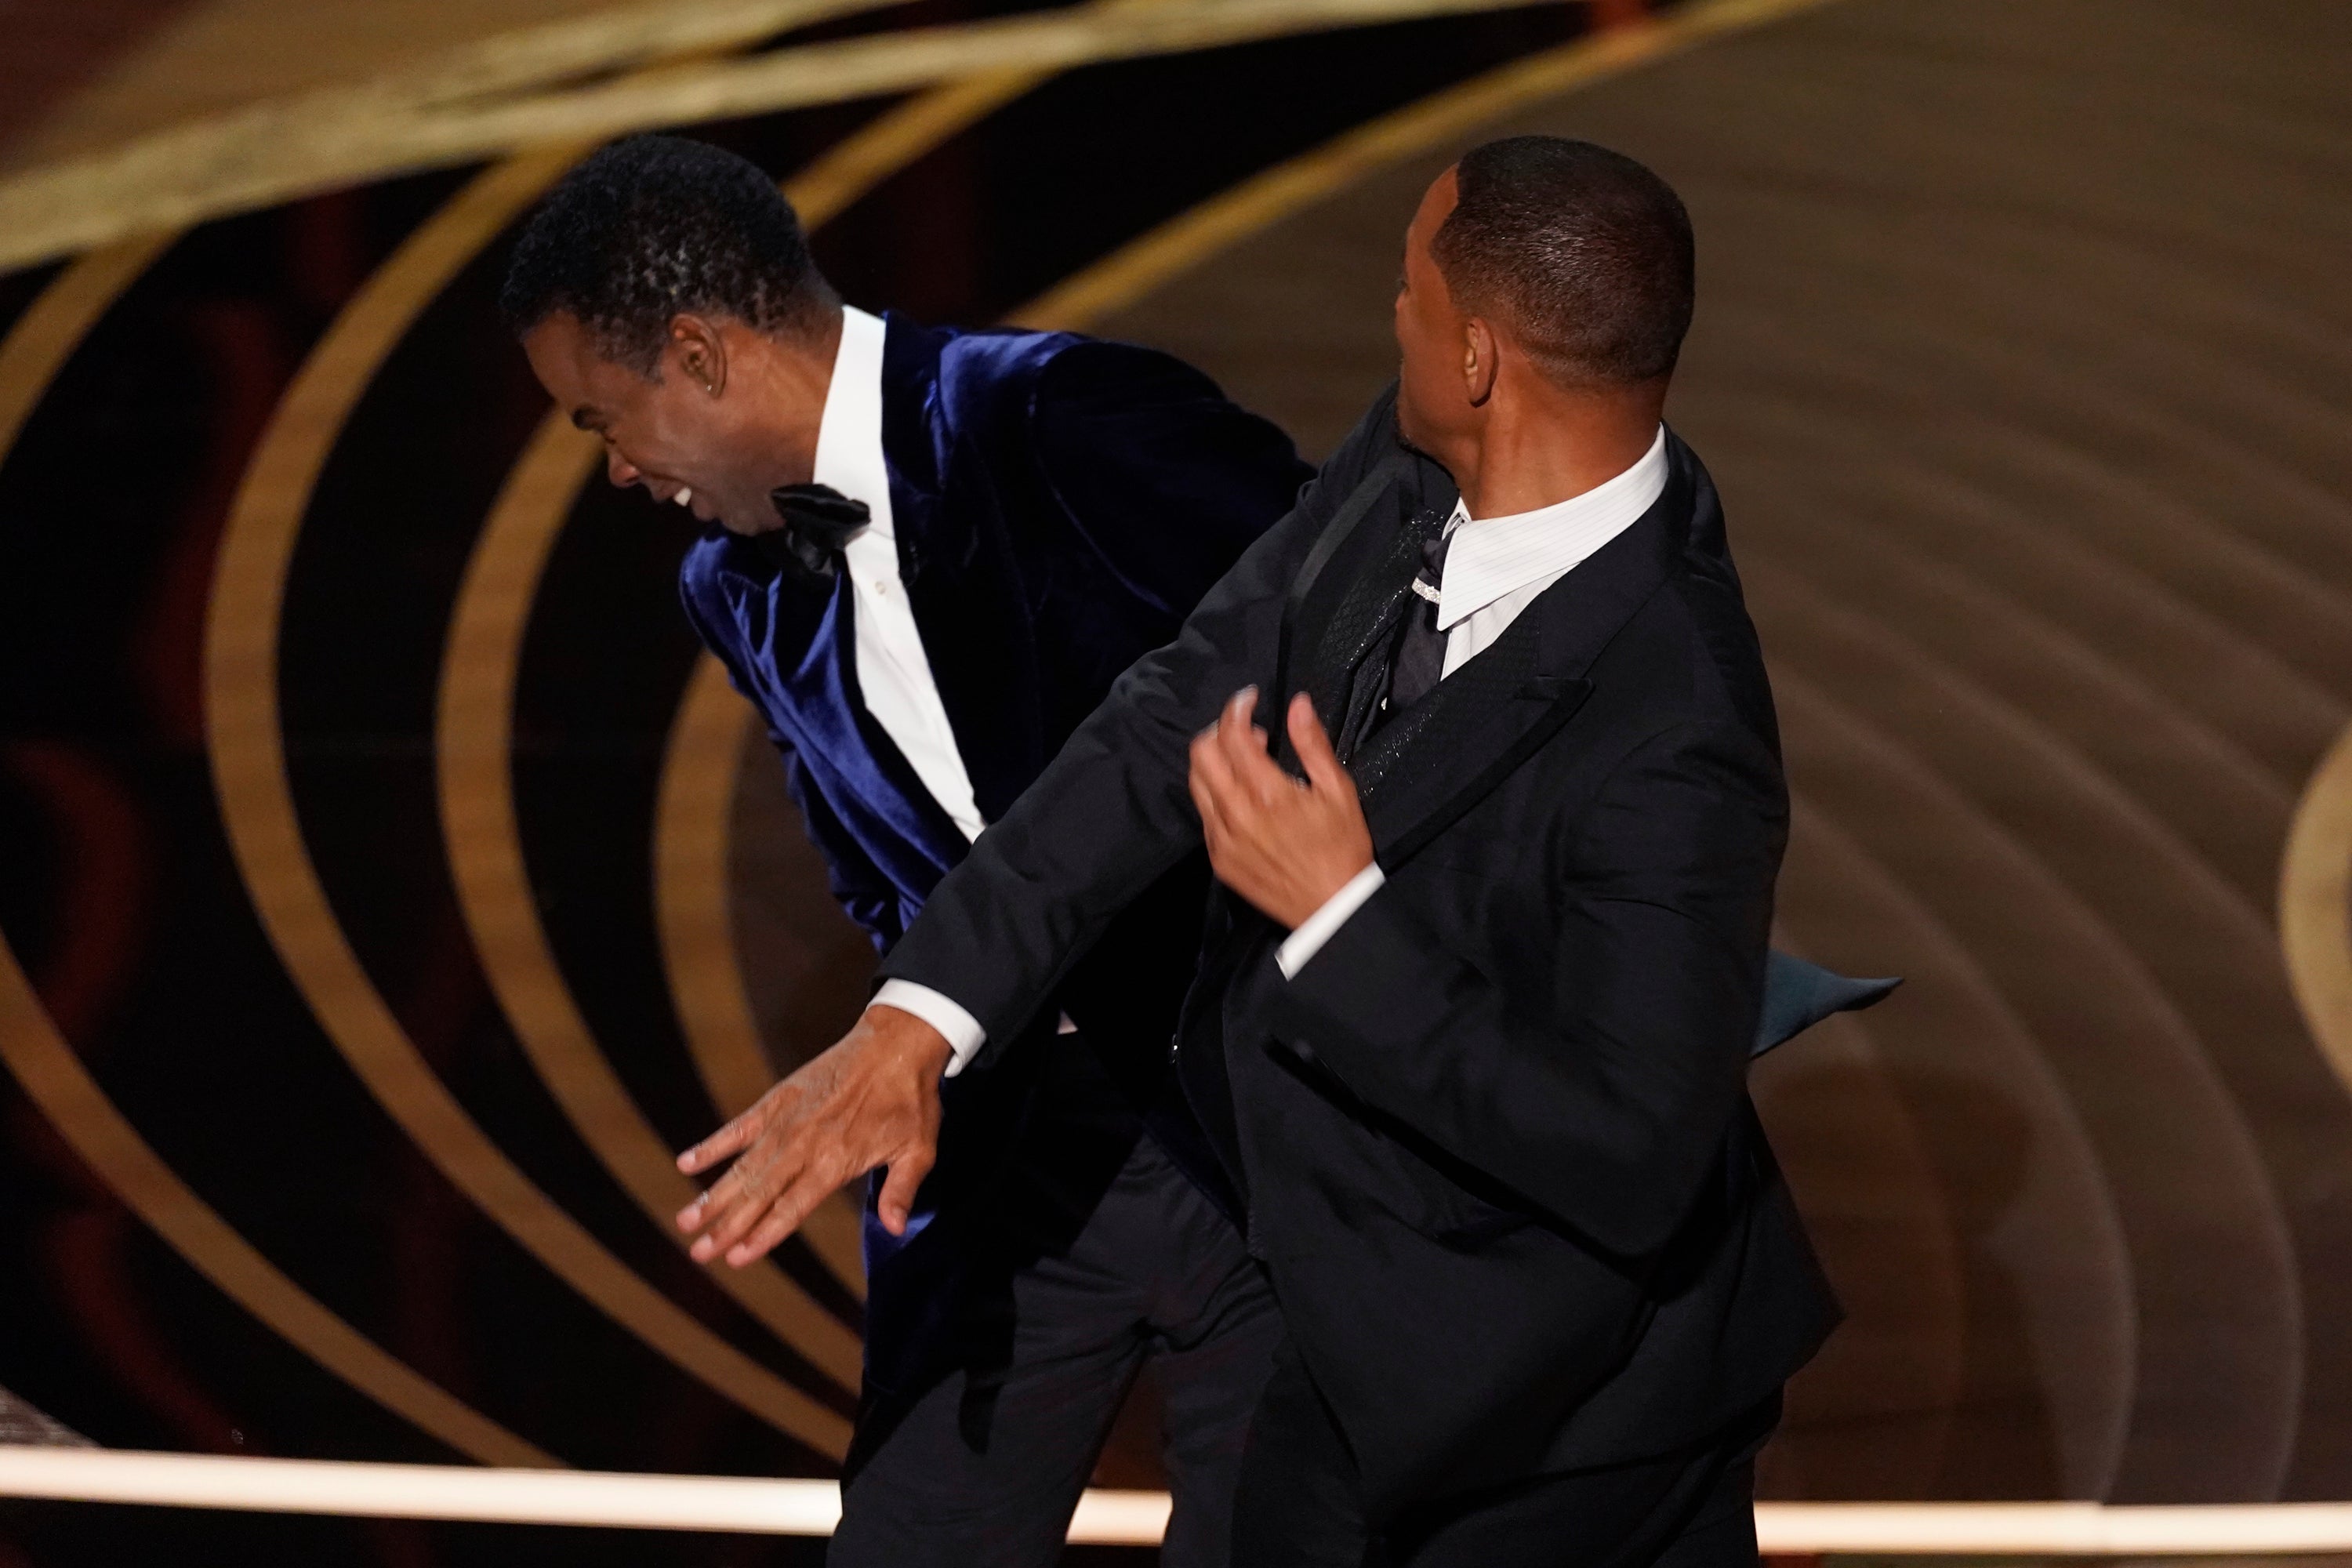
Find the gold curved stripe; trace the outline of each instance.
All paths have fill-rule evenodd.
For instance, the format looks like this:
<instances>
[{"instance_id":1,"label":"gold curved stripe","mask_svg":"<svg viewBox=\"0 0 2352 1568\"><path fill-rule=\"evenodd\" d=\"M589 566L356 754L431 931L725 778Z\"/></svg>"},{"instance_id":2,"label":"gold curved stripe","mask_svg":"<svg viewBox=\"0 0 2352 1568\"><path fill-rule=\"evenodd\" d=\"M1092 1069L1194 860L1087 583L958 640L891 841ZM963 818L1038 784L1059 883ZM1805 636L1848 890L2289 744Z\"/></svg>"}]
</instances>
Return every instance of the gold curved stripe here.
<instances>
[{"instance_id":1,"label":"gold curved stripe","mask_svg":"<svg viewBox=\"0 0 2352 1568\"><path fill-rule=\"evenodd\" d=\"M738 1115L766 1092L775 1078L763 1051L734 935L729 897L731 808L745 747L756 728L752 708L732 687L723 664L706 652L698 660L667 738L655 825L656 901L663 959L677 1012L694 1065L714 1106L724 1118Z\"/></svg>"},{"instance_id":2,"label":"gold curved stripe","mask_svg":"<svg viewBox=\"0 0 2352 1568\"><path fill-rule=\"evenodd\" d=\"M698 1194L610 1065L570 992L541 923L522 852L513 795L511 735L517 679L530 610L570 507L544 504L549 497L576 495L582 470L602 457L598 439L552 417L544 422L494 505L458 591L442 667L436 743L439 804L459 904L493 991L536 1071L599 1160L674 1244L686 1245L672 1218ZM859 1387L863 1356L859 1339L767 1259L750 1268L712 1268L709 1277L804 1358L852 1394Z\"/></svg>"},{"instance_id":3,"label":"gold curved stripe","mask_svg":"<svg viewBox=\"0 0 2352 1568\"><path fill-rule=\"evenodd\" d=\"M352 165L339 177L316 177L322 157L350 163L398 128L452 110L475 110L569 79L588 79L660 61L723 54L816 22L887 6L899 0L660 0L515 29L439 53L412 68L390 70L361 82L265 100L160 129L100 151L47 163L0 183L0 270L166 226L181 226L362 181L373 171Z\"/></svg>"},{"instance_id":4,"label":"gold curved stripe","mask_svg":"<svg viewBox=\"0 0 2352 1568\"><path fill-rule=\"evenodd\" d=\"M224 1293L327 1371L458 1452L487 1465L552 1468L562 1463L467 1406L366 1338L281 1272L179 1178L119 1110L57 1030L4 938L0 938L0 1058L79 1158L99 1174L139 1217Z\"/></svg>"},{"instance_id":5,"label":"gold curved stripe","mask_svg":"<svg viewBox=\"0 0 2352 1568\"><path fill-rule=\"evenodd\" d=\"M2348 1089L2352 1089L2352 728L2347 728L2319 762L2294 814L2282 858L2278 913L2282 948L2294 994L2324 1058Z\"/></svg>"},{"instance_id":6,"label":"gold curved stripe","mask_svg":"<svg viewBox=\"0 0 2352 1568\"><path fill-rule=\"evenodd\" d=\"M278 1269L174 1173L121 1113L64 1041L0 935L0 1057L70 1148L153 1230L196 1270L287 1342L362 1394L467 1457L486 1464L547 1467L562 1463L478 1413L362 1335ZM128 241L81 258L54 279L0 343L0 459L5 459L52 380L105 311L179 237L166 233Z\"/></svg>"},{"instance_id":7,"label":"gold curved stripe","mask_svg":"<svg viewBox=\"0 0 2352 1568\"><path fill-rule=\"evenodd\" d=\"M277 688L278 638L290 561L324 458L372 375L416 316L484 243L557 177L584 148L532 153L487 170L409 237L342 311L310 357L275 413L241 485L221 543L205 629L205 712L212 772L233 851L262 921L289 973L337 1048L379 1102L444 1174L541 1262L645 1342L727 1397L823 1453L845 1452L848 1422L734 1348L626 1268L515 1166L471 1120L406 1037L340 929L306 848L287 776Z\"/></svg>"},{"instance_id":8,"label":"gold curved stripe","mask_svg":"<svg viewBox=\"0 0 2352 1568\"><path fill-rule=\"evenodd\" d=\"M812 229L823 225L893 174L1044 80L1049 73L1018 70L989 73L923 94L881 115L828 151L785 185L786 193L806 226Z\"/></svg>"},{"instance_id":9,"label":"gold curved stripe","mask_svg":"<svg viewBox=\"0 0 2352 1568\"><path fill-rule=\"evenodd\" d=\"M1328 197L1389 165L1424 153L1504 115L1571 89L1612 78L1720 36L1764 25L1829 4L1832 0L1692 0L1659 19L1628 22L1495 69L1384 116L1273 168L1186 212L1048 290L1007 318L1010 325L1076 331L1137 301L1211 258L1312 203Z\"/></svg>"},{"instance_id":10,"label":"gold curved stripe","mask_svg":"<svg viewBox=\"0 0 2352 1568\"><path fill-rule=\"evenodd\" d=\"M932 89L893 108L828 150L785 184L785 192L808 229L820 226L900 170L1056 74L1051 70L1014 68L983 73ZM1167 6L1173 0L1098 0L1085 11L1115 14Z\"/></svg>"},{"instance_id":11,"label":"gold curved stripe","mask_svg":"<svg viewBox=\"0 0 2352 1568\"><path fill-rule=\"evenodd\" d=\"M173 147L143 142L131 152L54 166L0 183L0 266L19 265L110 237L126 227L196 222L400 173L452 166L535 146L893 94L989 72L1053 70L1434 16L1516 8L1531 0L1194 0L1188 5L1131 10L1078 6L810 44L668 73L658 81L635 77L520 98L454 100L270 138L247 156L206 163Z\"/></svg>"},{"instance_id":12,"label":"gold curved stripe","mask_svg":"<svg viewBox=\"0 0 2352 1568\"><path fill-rule=\"evenodd\" d=\"M163 233L119 244L80 258L54 278L0 342L0 459L4 459L54 378L108 309L179 237L176 233Z\"/></svg>"}]
</instances>

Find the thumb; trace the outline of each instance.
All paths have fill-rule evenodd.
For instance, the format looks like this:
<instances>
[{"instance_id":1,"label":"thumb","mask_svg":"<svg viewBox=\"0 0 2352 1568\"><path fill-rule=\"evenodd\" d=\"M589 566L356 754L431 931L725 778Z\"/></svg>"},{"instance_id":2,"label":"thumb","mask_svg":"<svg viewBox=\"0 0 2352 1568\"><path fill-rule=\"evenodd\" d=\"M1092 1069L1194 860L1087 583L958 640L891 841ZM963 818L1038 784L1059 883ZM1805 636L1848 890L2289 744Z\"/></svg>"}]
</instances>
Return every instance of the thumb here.
<instances>
[{"instance_id":1,"label":"thumb","mask_svg":"<svg viewBox=\"0 0 2352 1568\"><path fill-rule=\"evenodd\" d=\"M934 1149L928 1142L907 1150L888 1163L885 1183L877 1201L877 1213L887 1231L894 1237L904 1235L919 1190L935 1162Z\"/></svg>"},{"instance_id":2,"label":"thumb","mask_svg":"<svg viewBox=\"0 0 2352 1568\"><path fill-rule=\"evenodd\" d=\"M1352 794L1352 781L1340 763L1308 696L1302 691L1294 697L1287 717L1287 729L1294 748L1311 784L1318 791Z\"/></svg>"}]
</instances>

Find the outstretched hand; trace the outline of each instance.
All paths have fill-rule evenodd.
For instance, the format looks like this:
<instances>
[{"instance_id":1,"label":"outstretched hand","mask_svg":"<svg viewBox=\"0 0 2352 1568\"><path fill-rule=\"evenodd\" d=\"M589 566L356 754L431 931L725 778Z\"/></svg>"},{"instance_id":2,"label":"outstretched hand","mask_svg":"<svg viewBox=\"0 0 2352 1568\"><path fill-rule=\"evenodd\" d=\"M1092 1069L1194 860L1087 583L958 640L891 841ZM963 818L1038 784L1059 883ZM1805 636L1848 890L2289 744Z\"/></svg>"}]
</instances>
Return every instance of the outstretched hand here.
<instances>
[{"instance_id":1,"label":"outstretched hand","mask_svg":"<svg viewBox=\"0 0 2352 1568\"><path fill-rule=\"evenodd\" d=\"M827 1194L880 1165L889 1169L876 1208L891 1234L903 1235L917 1191L935 1162L940 1111L939 1083L951 1054L947 1040L927 1023L897 1008L871 1005L844 1038L770 1089L755 1105L677 1159L680 1171L698 1175L733 1157L734 1164L705 1194L676 1216L680 1230L698 1237L689 1251L698 1263L724 1255L731 1267L747 1267L791 1235Z\"/></svg>"},{"instance_id":2,"label":"outstretched hand","mask_svg":"<svg viewBox=\"0 0 2352 1568\"><path fill-rule=\"evenodd\" d=\"M1272 919L1294 930L1374 861L1373 844L1352 779L1339 760L1307 696L1296 695L1286 714L1289 737L1307 775L1303 781L1286 773L1269 755L1265 732L1251 722L1258 693L1251 687L1234 694L1213 726L1192 741L1189 788L1202 822L1207 850L1217 879Z\"/></svg>"}]
</instances>

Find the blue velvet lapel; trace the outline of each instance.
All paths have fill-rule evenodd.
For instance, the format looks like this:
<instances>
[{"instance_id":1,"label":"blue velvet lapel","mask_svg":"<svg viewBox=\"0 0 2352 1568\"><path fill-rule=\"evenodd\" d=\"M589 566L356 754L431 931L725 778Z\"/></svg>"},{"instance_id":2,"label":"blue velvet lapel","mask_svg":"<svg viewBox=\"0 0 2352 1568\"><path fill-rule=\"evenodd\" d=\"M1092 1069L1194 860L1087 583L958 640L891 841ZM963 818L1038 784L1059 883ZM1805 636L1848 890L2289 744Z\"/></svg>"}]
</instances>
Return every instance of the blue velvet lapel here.
<instances>
[{"instance_id":1,"label":"blue velvet lapel","mask_svg":"<svg viewBox=\"0 0 2352 1568\"><path fill-rule=\"evenodd\" d=\"M1019 384L1068 340L1057 334L955 333L921 327L894 313L887 316L883 376L884 440L901 571L943 704L983 817L999 820L1048 760L1038 658L1025 586L1017 572L1003 492L1008 475L986 468L982 455L1026 452L1030 398Z\"/></svg>"},{"instance_id":2,"label":"blue velvet lapel","mask_svg":"<svg viewBox=\"0 0 2352 1568\"><path fill-rule=\"evenodd\" d=\"M829 805L905 900L905 920L966 851L961 835L927 792L895 744L866 710L856 677L849 579L838 574L829 585L814 585L768 565L746 547L733 554L750 580L743 594L730 596L741 646L754 656L747 662L755 680L772 689L760 705L787 740Z\"/></svg>"}]
</instances>

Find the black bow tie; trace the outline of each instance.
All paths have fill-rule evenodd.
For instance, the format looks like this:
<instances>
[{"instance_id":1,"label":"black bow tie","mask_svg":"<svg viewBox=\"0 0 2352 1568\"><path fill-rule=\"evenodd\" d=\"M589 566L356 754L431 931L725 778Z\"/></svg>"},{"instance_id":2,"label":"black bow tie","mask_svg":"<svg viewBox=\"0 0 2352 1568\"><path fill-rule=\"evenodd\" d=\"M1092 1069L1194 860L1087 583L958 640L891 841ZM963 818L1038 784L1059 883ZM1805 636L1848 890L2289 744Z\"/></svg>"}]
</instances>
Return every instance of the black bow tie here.
<instances>
[{"instance_id":1,"label":"black bow tie","mask_svg":"<svg viewBox=\"0 0 2352 1568\"><path fill-rule=\"evenodd\" d=\"M772 501L784 526L752 537L753 543L774 565L798 573L813 582L828 583L835 577L844 548L870 521L868 506L823 484L810 483L783 487L772 492Z\"/></svg>"}]
</instances>

